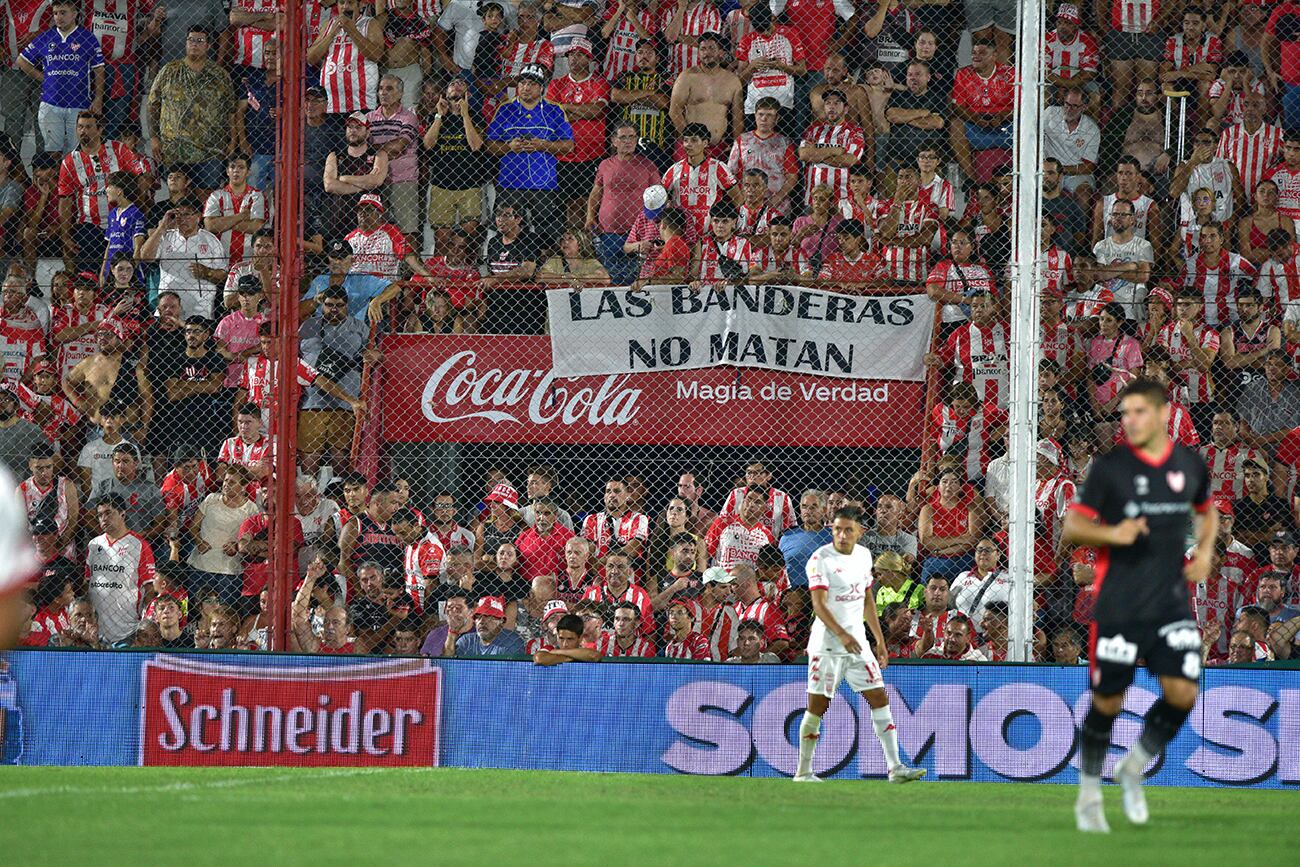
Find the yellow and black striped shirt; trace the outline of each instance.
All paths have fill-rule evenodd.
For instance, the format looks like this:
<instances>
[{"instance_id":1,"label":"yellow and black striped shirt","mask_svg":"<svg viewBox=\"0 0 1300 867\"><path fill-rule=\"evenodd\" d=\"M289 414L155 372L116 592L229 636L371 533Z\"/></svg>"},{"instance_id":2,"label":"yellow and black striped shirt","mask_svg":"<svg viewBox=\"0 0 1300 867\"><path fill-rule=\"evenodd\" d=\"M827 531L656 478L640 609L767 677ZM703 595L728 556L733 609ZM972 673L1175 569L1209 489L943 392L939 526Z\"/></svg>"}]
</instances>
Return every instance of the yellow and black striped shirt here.
<instances>
[{"instance_id":1,"label":"yellow and black striped shirt","mask_svg":"<svg viewBox=\"0 0 1300 867\"><path fill-rule=\"evenodd\" d=\"M669 122L668 112L645 103L635 103L624 106L622 118L636 126L640 140L661 148L665 148L665 138ZM646 72L630 71L620 76L615 85L618 89L635 91L646 90L667 93L671 91L671 79L659 72Z\"/></svg>"}]
</instances>

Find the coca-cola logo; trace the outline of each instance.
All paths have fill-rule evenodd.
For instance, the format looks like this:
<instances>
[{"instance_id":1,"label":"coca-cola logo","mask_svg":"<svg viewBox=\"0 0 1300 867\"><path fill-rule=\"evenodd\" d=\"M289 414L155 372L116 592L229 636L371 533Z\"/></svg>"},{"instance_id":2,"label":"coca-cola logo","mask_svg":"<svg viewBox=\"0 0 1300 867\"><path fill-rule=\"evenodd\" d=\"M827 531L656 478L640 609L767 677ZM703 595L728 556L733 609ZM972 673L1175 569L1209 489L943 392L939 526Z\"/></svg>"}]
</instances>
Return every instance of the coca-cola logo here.
<instances>
[{"instance_id":1,"label":"coca-cola logo","mask_svg":"<svg viewBox=\"0 0 1300 867\"><path fill-rule=\"evenodd\" d=\"M288 765L293 766L428 766L438 764L441 673L425 660L390 660L349 664L265 668L214 662L207 658L161 656L143 665L140 764L145 765L196 766Z\"/></svg>"},{"instance_id":2,"label":"coca-cola logo","mask_svg":"<svg viewBox=\"0 0 1300 867\"><path fill-rule=\"evenodd\" d=\"M476 419L498 422L575 425L584 424L595 427L620 427L633 421L642 391L627 384L630 375L557 379L551 370L517 368L510 370L495 367L480 369L477 365L477 352L467 350L452 354L429 376L421 396L422 413L429 421L440 424Z\"/></svg>"}]
</instances>

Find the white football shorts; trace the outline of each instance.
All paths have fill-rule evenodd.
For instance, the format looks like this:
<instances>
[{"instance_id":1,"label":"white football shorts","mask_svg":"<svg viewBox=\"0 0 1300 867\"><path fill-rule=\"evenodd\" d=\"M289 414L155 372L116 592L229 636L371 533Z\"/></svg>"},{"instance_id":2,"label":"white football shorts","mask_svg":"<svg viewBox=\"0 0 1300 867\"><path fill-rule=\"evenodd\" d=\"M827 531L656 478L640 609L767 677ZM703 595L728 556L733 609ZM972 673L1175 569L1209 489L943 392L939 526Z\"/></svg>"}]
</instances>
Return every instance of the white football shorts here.
<instances>
[{"instance_id":1,"label":"white football shorts","mask_svg":"<svg viewBox=\"0 0 1300 867\"><path fill-rule=\"evenodd\" d=\"M856 693L884 687L881 670L872 650L865 646L860 654L834 653L817 653L809 656L807 693L833 698L842 680Z\"/></svg>"}]
</instances>

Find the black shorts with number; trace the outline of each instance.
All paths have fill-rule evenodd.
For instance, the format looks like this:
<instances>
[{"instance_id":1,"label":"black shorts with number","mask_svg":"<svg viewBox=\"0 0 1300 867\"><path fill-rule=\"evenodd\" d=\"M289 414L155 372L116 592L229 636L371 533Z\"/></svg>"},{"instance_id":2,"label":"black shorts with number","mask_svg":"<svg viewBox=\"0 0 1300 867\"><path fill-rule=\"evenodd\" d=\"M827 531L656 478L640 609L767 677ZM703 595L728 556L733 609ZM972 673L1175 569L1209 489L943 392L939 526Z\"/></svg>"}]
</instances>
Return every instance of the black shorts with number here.
<instances>
[{"instance_id":1,"label":"black shorts with number","mask_svg":"<svg viewBox=\"0 0 1300 867\"><path fill-rule=\"evenodd\" d=\"M1195 681L1201 674L1201 639L1196 623L1189 618L1164 623L1118 622L1093 622L1090 633L1089 658L1090 683L1093 691L1102 695L1118 694L1131 684L1139 661L1145 661L1146 667L1153 675L1179 677Z\"/></svg>"}]
</instances>

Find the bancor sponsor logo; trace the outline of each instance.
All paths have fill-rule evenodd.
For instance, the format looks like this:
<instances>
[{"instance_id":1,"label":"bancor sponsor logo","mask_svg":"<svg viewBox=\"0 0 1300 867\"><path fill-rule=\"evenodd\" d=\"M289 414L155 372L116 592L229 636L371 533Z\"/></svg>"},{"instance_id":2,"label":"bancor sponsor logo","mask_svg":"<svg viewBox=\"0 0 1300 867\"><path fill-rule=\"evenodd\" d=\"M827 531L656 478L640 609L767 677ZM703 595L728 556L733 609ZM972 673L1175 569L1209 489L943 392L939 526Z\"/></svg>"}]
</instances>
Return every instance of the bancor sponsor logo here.
<instances>
[{"instance_id":1,"label":"bancor sponsor logo","mask_svg":"<svg viewBox=\"0 0 1300 867\"><path fill-rule=\"evenodd\" d=\"M441 687L441 672L423 660L391 660L334 666L268 668L226 664L198 658L160 655L142 666L141 739L140 765L205 766L428 766L438 764Z\"/></svg>"}]
</instances>

